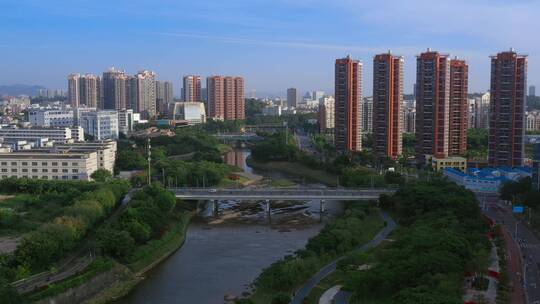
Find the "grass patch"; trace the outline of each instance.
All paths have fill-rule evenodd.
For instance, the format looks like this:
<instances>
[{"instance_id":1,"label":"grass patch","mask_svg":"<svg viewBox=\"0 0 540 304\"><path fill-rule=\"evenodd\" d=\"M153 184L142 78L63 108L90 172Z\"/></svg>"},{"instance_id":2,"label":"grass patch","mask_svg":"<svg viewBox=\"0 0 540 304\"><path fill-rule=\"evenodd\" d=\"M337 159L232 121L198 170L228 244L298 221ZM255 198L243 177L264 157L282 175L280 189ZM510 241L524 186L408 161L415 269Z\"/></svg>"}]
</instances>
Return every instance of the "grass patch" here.
<instances>
[{"instance_id":1,"label":"grass patch","mask_svg":"<svg viewBox=\"0 0 540 304\"><path fill-rule=\"evenodd\" d=\"M136 273L144 272L149 268L163 260L180 247L184 242L188 225L190 220L191 214L183 212L179 215L177 214L172 216L168 221L169 228L160 239L152 240L142 246L138 247L130 257L128 267Z\"/></svg>"},{"instance_id":2,"label":"grass patch","mask_svg":"<svg viewBox=\"0 0 540 304\"><path fill-rule=\"evenodd\" d=\"M318 170L310 168L302 164L296 162L280 161L276 161L262 162L251 159L253 158L248 158L247 163L252 167L256 169L265 170L272 170L281 172L288 175L305 178L307 182L308 181L322 183L331 186L337 186L337 175L332 174L323 170Z\"/></svg>"},{"instance_id":3,"label":"grass patch","mask_svg":"<svg viewBox=\"0 0 540 304\"><path fill-rule=\"evenodd\" d=\"M219 143L217 146L218 151L222 154L225 154L233 150L233 148L229 145Z\"/></svg>"},{"instance_id":4,"label":"grass patch","mask_svg":"<svg viewBox=\"0 0 540 304\"><path fill-rule=\"evenodd\" d=\"M234 180L228 177L224 177L219 183L217 186L220 187L228 188L232 188L245 185L245 184L250 182L250 179L240 175L236 175L234 176L238 179Z\"/></svg>"},{"instance_id":5,"label":"grass patch","mask_svg":"<svg viewBox=\"0 0 540 304\"><path fill-rule=\"evenodd\" d=\"M297 185L297 184L287 179L278 179L276 180L272 180L271 184L269 184L273 187L291 187Z\"/></svg>"},{"instance_id":6,"label":"grass patch","mask_svg":"<svg viewBox=\"0 0 540 304\"><path fill-rule=\"evenodd\" d=\"M308 296L305 300L306 304L318 304L320 298L325 291L337 285L342 285L343 281L341 277L342 275L339 270L327 276L324 280L323 280L317 285L316 285Z\"/></svg>"}]
</instances>

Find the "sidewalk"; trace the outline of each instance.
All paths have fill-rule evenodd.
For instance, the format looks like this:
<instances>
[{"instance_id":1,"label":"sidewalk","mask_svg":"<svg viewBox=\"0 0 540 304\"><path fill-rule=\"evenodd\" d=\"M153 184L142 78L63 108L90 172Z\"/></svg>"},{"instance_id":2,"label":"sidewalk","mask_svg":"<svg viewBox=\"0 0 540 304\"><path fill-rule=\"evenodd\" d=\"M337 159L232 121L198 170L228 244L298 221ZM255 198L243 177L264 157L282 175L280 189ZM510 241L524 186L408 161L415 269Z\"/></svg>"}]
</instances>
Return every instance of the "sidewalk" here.
<instances>
[{"instance_id":1,"label":"sidewalk","mask_svg":"<svg viewBox=\"0 0 540 304\"><path fill-rule=\"evenodd\" d=\"M502 230L505 241L507 255L508 267L508 272L510 279L510 281L514 283L511 289L511 303L517 304L521 303L525 303L522 274L522 260L518 246L514 241L512 237L504 226Z\"/></svg>"}]
</instances>

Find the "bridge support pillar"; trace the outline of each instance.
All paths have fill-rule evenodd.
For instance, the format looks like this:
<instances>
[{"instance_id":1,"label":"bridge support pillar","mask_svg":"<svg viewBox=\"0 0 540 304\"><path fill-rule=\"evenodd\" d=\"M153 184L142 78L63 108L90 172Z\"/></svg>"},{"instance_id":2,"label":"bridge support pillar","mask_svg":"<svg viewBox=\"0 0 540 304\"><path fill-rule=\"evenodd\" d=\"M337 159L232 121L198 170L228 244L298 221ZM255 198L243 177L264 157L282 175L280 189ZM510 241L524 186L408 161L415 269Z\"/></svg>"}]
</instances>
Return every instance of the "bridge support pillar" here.
<instances>
[{"instance_id":1,"label":"bridge support pillar","mask_svg":"<svg viewBox=\"0 0 540 304\"><path fill-rule=\"evenodd\" d=\"M270 200L266 199L268 200L265 200L265 208L266 214L267 212L268 223L271 224L271 207Z\"/></svg>"},{"instance_id":2,"label":"bridge support pillar","mask_svg":"<svg viewBox=\"0 0 540 304\"><path fill-rule=\"evenodd\" d=\"M219 217L219 201L217 200L212 200L213 216L215 217Z\"/></svg>"},{"instance_id":3,"label":"bridge support pillar","mask_svg":"<svg viewBox=\"0 0 540 304\"><path fill-rule=\"evenodd\" d=\"M320 205L320 221L322 222L324 215L324 214L326 211L325 200L321 200L319 201Z\"/></svg>"}]
</instances>

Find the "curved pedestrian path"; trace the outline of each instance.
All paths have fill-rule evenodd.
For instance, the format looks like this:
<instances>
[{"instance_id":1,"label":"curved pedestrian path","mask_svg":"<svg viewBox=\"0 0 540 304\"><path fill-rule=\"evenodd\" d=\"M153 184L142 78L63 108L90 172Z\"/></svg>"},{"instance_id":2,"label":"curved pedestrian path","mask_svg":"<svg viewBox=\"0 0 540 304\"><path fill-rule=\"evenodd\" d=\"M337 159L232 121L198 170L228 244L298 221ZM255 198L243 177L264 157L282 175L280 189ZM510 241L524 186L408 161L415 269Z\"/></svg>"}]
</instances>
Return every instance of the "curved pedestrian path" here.
<instances>
[{"instance_id":1,"label":"curved pedestrian path","mask_svg":"<svg viewBox=\"0 0 540 304\"><path fill-rule=\"evenodd\" d=\"M313 288L319 284L322 280L337 270L337 263L345 257L343 256L336 259L325 266L316 274L311 278L307 281L300 288L295 294L290 304L302 304L305 298L309 295ZM386 226L382 229L379 232L372 240L359 247L356 251L362 252L374 247L376 247L394 230L397 225L393 219L385 212L381 210L380 214L383 219L386 223Z\"/></svg>"}]
</instances>

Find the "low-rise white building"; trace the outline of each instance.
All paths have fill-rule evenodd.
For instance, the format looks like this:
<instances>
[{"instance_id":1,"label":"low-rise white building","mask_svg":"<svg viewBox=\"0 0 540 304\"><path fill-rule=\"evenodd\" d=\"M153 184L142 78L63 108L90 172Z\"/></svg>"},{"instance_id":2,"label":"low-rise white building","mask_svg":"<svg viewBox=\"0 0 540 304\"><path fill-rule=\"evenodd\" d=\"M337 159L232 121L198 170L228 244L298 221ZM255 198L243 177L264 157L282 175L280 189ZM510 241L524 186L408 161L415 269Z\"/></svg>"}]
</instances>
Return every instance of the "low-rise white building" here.
<instances>
[{"instance_id":1,"label":"low-rise white building","mask_svg":"<svg viewBox=\"0 0 540 304\"><path fill-rule=\"evenodd\" d=\"M32 109L28 111L28 118L31 125L41 127L70 127L74 125L74 111L70 109Z\"/></svg>"},{"instance_id":2,"label":"low-rise white building","mask_svg":"<svg viewBox=\"0 0 540 304\"><path fill-rule=\"evenodd\" d=\"M52 153L48 151L27 151L21 152L0 153L0 179L10 178L8 177L54 180L90 180L90 175L98 169L98 157L97 152L77 153Z\"/></svg>"},{"instance_id":3,"label":"low-rise white building","mask_svg":"<svg viewBox=\"0 0 540 304\"><path fill-rule=\"evenodd\" d=\"M9 127L5 128L0 128L0 138L11 140L36 140L46 138L52 141L59 142L67 142L72 140L76 141L83 140L82 134L76 134L76 137L73 137L72 129L67 127L61 128L50 128L40 127L24 128Z\"/></svg>"},{"instance_id":4,"label":"low-rise white building","mask_svg":"<svg viewBox=\"0 0 540 304\"><path fill-rule=\"evenodd\" d=\"M113 173L115 164L117 148L117 142L113 140L106 140L104 141L81 142L77 143L55 144L51 151L57 153L86 153L97 152L97 163L98 169L105 169Z\"/></svg>"}]
</instances>

